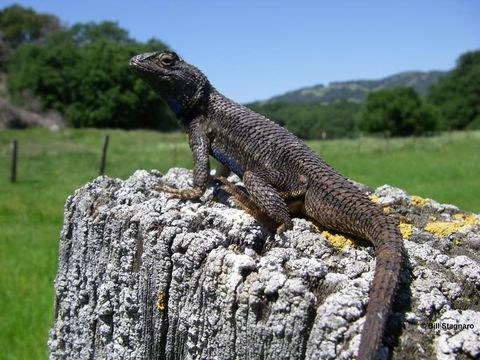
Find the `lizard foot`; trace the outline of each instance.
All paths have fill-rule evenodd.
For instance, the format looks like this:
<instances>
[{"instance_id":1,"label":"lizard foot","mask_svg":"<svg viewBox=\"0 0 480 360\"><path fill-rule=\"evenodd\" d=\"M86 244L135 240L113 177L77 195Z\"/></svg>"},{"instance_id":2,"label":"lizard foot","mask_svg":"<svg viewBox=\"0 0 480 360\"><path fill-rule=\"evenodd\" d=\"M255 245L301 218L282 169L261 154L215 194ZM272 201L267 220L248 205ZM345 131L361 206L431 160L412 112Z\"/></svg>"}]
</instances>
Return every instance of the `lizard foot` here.
<instances>
[{"instance_id":1,"label":"lizard foot","mask_svg":"<svg viewBox=\"0 0 480 360\"><path fill-rule=\"evenodd\" d=\"M293 228L293 224L291 220L289 221L284 223L277 227L276 232L277 235L281 235L282 234L287 230L289 230Z\"/></svg>"},{"instance_id":2,"label":"lizard foot","mask_svg":"<svg viewBox=\"0 0 480 360\"><path fill-rule=\"evenodd\" d=\"M191 200L198 199L202 194L201 190L193 188L194 189L179 189L163 184L162 184L155 187L155 190L161 192L165 192L170 194L177 198L179 198L183 200Z\"/></svg>"},{"instance_id":3,"label":"lizard foot","mask_svg":"<svg viewBox=\"0 0 480 360\"><path fill-rule=\"evenodd\" d=\"M254 201L247 192L243 191L240 187L236 186L224 177L218 177L216 180L223 184L221 187L222 190L231 195L235 204L238 208L242 209L248 213L256 219L260 223L265 226L274 234L277 229L277 225Z\"/></svg>"},{"instance_id":4,"label":"lizard foot","mask_svg":"<svg viewBox=\"0 0 480 360\"><path fill-rule=\"evenodd\" d=\"M215 181L220 182L218 183L223 184L219 187L224 191L230 195L235 196L239 191L236 186L225 177L221 176L215 178Z\"/></svg>"}]
</instances>

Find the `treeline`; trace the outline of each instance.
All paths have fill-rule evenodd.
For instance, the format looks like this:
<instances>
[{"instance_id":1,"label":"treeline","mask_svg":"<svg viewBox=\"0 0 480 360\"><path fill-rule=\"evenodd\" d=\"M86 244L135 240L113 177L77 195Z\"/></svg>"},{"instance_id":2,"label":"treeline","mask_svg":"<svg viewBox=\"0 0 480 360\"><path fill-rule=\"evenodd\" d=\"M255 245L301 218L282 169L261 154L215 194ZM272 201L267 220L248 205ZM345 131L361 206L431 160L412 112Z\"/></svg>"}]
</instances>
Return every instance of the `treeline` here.
<instances>
[{"instance_id":1,"label":"treeline","mask_svg":"<svg viewBox=\"0 0 480 360\"><path fill-rule=\"evenodd\" d=\"M336 102L326 105L277 103L279 102L253 103L248 106L286 127L300 137L307 139L350 137L356 136L360 133L375 133L384 136L406 136L431 134L438 131L476 129L480 129L480 51L466 52L458 58L456 67L429 89L425 98L421 98L413 88L402 88L388 89L370 92L363 104L348 102Z\"/></svg>"},{"instance_id":2,"label":"treeline","mask_svg":"<svg viewBox=\"0 0 480 360\"><path fill-rule=\"evenodd\" d=\"M36 13L32 10L16 5L0 10L0 70L7 73L7 85L10 98L16 104L26 106L39 102L42 108L60 112L70 126L83 127L152 128L167 131L177 127L174 117L162 99L129 69L128 60L134 54L168 48L162 41L153 39L145 43L139 42L129 37L128 32L112 22L77 24L67 28L53 15ZM314 104L253 103L248 106L286 127L300 137L307 139L349 137L356 136L360 133L375 133L391 136L422 135L444 130L480 129L480 51L464 53L457 61L457 66L428 91L426 97L421 97L411 88L400 88L371 92L362 104L351 102L334 102L328 105Z\"/></svg>"},{"instance_id":3,"label":"treeline","mask_svg":"<svg viewBox=\"0 0 480 360\"><path fill-rule=\"evenodd\" d=\"M138 42L128 36L128 32L112 22L77 24L70 27L60 26L60 21L52 15L41 14L14 4L0 11L0 49L3 49L0 68L6 70L8 91L11 101L16 104L29 107L30 103L40 102L43 109L60 111L69 126L80 127L151 128L169 131L177 126L173 115L160 97L144 82L129 69L128 61L132 56L143 52L166 49L166 45L159 40L153 39L145 43Z\"/></svg>"},{"instance_id":4,"label":"treeline","mask_svg":"<svg viewBox=\"0 0 480 360\"><path fill-rule=\"evenodd\" d=\"M353 135L356 130L355 116L361 108L360 104L344 101L334 103L330 105L310 104L266 103L267 104L256 103L248 104L247 106L280 124L285 127L298 136L304 139L314 139L348 137Z\"/></svg>"}]
</instances>

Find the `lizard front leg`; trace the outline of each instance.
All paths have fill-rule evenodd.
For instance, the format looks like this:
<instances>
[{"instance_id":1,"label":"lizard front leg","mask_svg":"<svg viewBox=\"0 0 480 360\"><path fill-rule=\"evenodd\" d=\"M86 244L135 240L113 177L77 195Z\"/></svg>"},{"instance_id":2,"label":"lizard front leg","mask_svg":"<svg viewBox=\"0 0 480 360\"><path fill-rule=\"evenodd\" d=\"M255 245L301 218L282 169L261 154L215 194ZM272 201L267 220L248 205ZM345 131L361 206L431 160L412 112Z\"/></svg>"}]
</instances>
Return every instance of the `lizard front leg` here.
<instances>
[{"instance_id":1,"label":"lizard front leg","mask_svg":"<svg viewBox=\"0 0 480 360\"><path fill-rule=\"evenodd\" d=\"M204 116L199 116L192 120L188 128L188 134L189 144L192 151L194 164L193 185L193 189L179 189L163 184L156 187L154 190L166 192L185 200L197 199L205 192L210 171L209 156L210 141L202 125L205 121Z\"/></svg>"}]
</instances>

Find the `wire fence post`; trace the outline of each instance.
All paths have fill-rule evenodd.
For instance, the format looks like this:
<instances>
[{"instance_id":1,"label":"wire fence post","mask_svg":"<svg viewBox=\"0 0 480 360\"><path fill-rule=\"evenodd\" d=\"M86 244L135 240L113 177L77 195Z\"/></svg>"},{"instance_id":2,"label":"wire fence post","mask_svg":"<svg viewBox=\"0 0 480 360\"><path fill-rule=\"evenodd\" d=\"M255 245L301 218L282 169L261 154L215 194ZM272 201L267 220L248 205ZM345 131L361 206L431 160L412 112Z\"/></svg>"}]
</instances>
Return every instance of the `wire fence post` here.
<instances>
[{"instance_id":1,"label":"wire fence post","mask_svg":"<svg viewBox=\"0 0 480 360\"><path fill-rule=\"evenodd\" d=\"M99 169L99 175L104 175L105 168L106 162L106 158L109 140L109 134L105 135L103 144L101 157Z\"/></svg>"},{"instance_id":2,"label":"wire fence post","mask_svg":"<svg viewBox=\"0 0 480 360\"><path fill-rule=\"evenodd\" d=\"M18 146L17 141L16 139L13 139L11 143L11 176L10 178L11 182L16 182L17 172L17 150Z\"/></svg>"}]
</instances>

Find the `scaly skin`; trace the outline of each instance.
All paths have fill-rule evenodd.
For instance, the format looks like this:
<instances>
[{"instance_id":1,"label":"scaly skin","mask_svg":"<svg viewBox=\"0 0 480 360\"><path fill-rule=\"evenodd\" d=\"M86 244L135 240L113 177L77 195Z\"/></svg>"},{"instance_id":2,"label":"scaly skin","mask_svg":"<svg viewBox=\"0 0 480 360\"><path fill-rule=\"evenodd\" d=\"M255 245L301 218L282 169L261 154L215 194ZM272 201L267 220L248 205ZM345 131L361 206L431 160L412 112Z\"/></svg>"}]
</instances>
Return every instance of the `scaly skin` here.
<instances>
[{"instance_id":1,"label":"scaly skin","mask_svg":"<svg viewBox=\"0 0 480 360\"><path fill-rule=\"evenodd\" d=\"M351 183L321 159L301 141L285 129L259 114L230 100L215 90L200 70L185 62L172 52L158 52L139 55L131 59L130 65L163 96L187 132L194 159L194 175L193 188L189 190L179 190L163 185L158 189L169 192L184 199L194 199L200 197L206 188L209 171L209 156L216 158L219 162L242 178L246 192L233 186L224 177L220 178L225 190L234 196L235 202L268 227L280 233L292 227L291 216L301 214L328 229L361 237L371 242L375 247L377 262L357 359L374 359L378 357L378 351L399 280L404 251L402 238L394 219L386 215Z\"/></svg>"}]
</instances>

